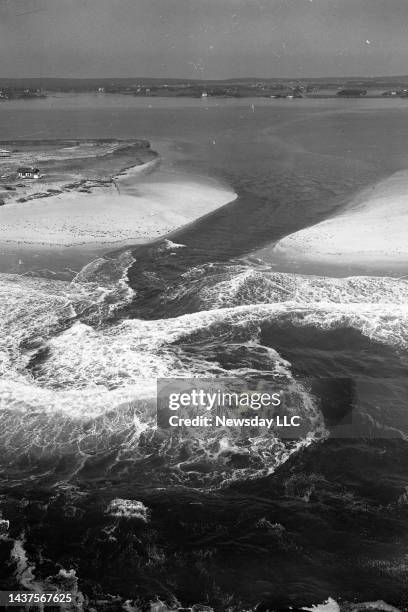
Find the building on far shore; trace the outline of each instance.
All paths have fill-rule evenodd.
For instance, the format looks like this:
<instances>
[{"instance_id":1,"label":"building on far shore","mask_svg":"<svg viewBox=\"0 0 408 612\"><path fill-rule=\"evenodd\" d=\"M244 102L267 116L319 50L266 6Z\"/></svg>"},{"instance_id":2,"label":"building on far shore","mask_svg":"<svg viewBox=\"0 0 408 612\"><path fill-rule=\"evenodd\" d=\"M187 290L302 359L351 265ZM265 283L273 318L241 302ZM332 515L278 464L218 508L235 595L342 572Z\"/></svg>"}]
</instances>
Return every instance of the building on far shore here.
<instances>
[{"instance_id":1,"label":"building on far shore","mask_svg":"<svg viewBox=\"0 0 408 612\"><path fill-rule=\"evenodd\" d=\"M40 175L40 172L38 168L32 167L19 167L17 171L18 177L21 178L28 179L26 178L33 179L38 179Z\"/></svg>"},{"instance_id":2,"label":"building on far shore","mask_svg":"<svg viewBox=\"0 0 408 612\"><path fill-rule=\"evenodd\" d=\"M5 157L10 157L11 153L9 150L4 149L0 149L0 158Z\"/></svg>"}]
</instances>

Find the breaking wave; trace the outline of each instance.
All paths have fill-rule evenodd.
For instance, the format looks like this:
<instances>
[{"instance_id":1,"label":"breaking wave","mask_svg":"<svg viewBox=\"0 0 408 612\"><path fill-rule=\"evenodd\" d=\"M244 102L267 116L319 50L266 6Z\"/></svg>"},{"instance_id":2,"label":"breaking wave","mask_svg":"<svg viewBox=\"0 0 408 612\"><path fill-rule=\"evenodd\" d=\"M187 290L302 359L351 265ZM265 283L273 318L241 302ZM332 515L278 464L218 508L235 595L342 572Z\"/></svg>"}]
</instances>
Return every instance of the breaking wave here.
<instances>
[{"instance_id":1,"label":"breaking wave","mask_svg":"<svg viewBox=\"0 0 408 612\"><path fill-rule=\"evenodd\" d=\"M87 266L70 282L2 274L0 281L1 318L0 381L1 437L9 460L25 451L40 457L77 455L69 474L83 470L90 456L116 446L120 455L144 457L155 452L162 456L180 480L195 478L202 484L214 469L221 481L236 477L249 477L273 470L299 448L299 442L282 441L274 433L248 440L230 430L198 440L192 435L184 444L184 458L180 459L180 440L159 439L155 426L155 387L157 378L238 376L272 378L295 392L297 409L308 423L308 433L300 445L308 444L325 436L324 424L313 397L293 375L291 364L272 347L262 345L262 329L270 324L327 330L352 328L368 338L397 350L408 348L408 283L402 279L359 277L344 279L332 279L277 273L266 267L250 268L246 263L214 270L210 276L205 268L188 270L171 300L183 298L191 292L199 302L199 311L166 319L148 320L123 318L124 309L136 296L125 280L133 257L127 252L115 258L100 258Z\"/></svg>"}]
</instances>

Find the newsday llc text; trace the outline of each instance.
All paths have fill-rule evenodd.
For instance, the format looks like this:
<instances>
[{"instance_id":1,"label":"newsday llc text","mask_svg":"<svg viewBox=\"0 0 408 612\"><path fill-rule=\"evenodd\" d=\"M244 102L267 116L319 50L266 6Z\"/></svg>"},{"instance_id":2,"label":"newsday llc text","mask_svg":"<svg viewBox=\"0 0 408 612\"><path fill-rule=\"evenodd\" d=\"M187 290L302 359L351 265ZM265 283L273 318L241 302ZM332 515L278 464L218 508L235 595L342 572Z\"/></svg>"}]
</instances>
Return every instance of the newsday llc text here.
<instances>
[{"instance_id":1,"label":"newsday llc text","mask_svg":"<svg viewBox=\"0 0 408 612\"><path fill-rule=\"evenodd\" d=\"M159 428L184 430L191 428L197 432L214 428L233 428L253 430L293 429L297 432L302 430L301 395L300 390L292 389L290 393L281 389L277 383L262 381L248 381L232 379L159 379L157 390L157 423ZM297 433L291 435L297 437Z\"/></svg>"}]
</instances>

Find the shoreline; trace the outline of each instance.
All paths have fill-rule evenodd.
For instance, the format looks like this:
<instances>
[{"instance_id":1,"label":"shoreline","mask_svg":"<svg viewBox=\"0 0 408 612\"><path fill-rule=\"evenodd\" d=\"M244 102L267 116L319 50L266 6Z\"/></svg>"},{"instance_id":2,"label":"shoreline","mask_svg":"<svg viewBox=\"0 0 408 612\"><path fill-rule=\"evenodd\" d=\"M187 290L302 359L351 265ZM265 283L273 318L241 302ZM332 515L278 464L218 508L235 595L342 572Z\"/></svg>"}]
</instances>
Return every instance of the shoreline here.
<instances>
[{"instance_id":1,"label":"shoreline","mask_svg":"<svg viewBox=\"0 0 408 612\"><path fill-rule=\"evenodd\" d=\"M125 246L145 243L164 236L233 201L238 195L232 190L214 179L167 171L160 169L161 159L159 154L148 149L156 157L141 164L127 166L114 175L109 183L95 180L87 191L75 188L43 197L31 197L28 201L8 203L0 208L0 252L64 249L101 250L117 249Z\"/></svg>"},{"instance_id":2,"label":"shoreline","mask_svg":"<svg viewBox=\"0 0 408 612\"><path fill-rule=\"evenodd\" d=\"M37 200L35 214L30 210L31 224L25 232L10 236L10 226L0 227L0 250L26 247L39 248L92 248L98 246L118 246L126 243L140 244L165 235L235 200L237 194L222 187L210 187L192 180L189 184L174 182L152 184L139 182L133 184L135 175L125 175L132 183L131 189L136 189L140 192L135 195L112 189L107 193L82 194L78 193L61 196L52 196L44 200ZM88 227L79 227L77 233L65 229L66 217L50 209L58 200L62 200L68 207L68 213L80 214L84 224L88 223ZM17 226L21 220L22 204L8 205L8 222L13 224L11 231L18 231ZM44 240L35 237L42 234L45 227L42 222L47 223L53 240ZM106 213L107 204L116 218L101 218L101 214ZM109 227L109 221L116 222L116 227ZM134 228L129 228L129 221L134 221ZM49 225L53 214L54 226ZM169 207L165 207L168 199ZM137 214L143 215L138 219ZM83 237L79 238L81 232Z\"/></svg>"},{"instance_id":3,"label":"shoreline","mask_svg":"<svg viewBox=\"0 0 408 612\"><path fill-rule=\"evenodd\" d=\"M406 195L408 188L408 170L400 171L372 186L364 189L338 214L317 224L288 235L277 242L272 252L276 262L310 266L314 265L337 269L358 267L360 269L382 272L391 270L396 273L408 270L408 243L406 237L406 229L408 225L408 203Z\"/></svg>"}]
</instances>

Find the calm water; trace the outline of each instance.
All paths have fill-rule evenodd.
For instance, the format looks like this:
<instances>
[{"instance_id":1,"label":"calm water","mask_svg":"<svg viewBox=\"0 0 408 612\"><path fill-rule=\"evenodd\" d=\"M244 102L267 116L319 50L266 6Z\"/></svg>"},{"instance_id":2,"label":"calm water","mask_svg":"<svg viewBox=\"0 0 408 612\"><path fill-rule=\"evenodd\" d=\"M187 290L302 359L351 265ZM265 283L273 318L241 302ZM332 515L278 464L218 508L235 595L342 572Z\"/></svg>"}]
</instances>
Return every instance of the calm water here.
<instances>
[{"instance_id":1,"label":"calm water","mask_svg":"<svg viewBox=\"0 0 408 612\"><path fill-rule=\"evenodd\" d=\"M328 598L363 601L381 599L401 607L408 603L406 575L408 421L406 417L408 358L407 282L357 268L309 269L296 262L277 262L272 247L279 238L330 216L347 204L361 189L408 167L408 108L404 100L269 100L209 101L145 100L111 96L67 96L0 106L0 127L3 138L145 137L162 156L165 168L217 178L235 189L238 200L163 240L115 254L87 266L73 281L3 275L0 283L5 341L1 358L1 485L3 517L11 521L9 535L0 545L3 560L24 549L37 582L56 581L59 569L76 571L67 581L87 597L102 599L98 609L119 610L126 599L139 600L143 610L156 596L170 604L208 603L217 610L274 609L320 603ZM230 431L198 441L193 435L175 441L156 429L150 382L158 376L233 376L266 380L279 374L281 385L297 389L297 408L309 425L309 440L300 447L276 435L238 438ZM113 499L138 500L148 508L148 523L137 514L116 520L106 510ZM353 435L329 434L333 415L346 413L353 415ZM13 563L1 572L2 589L19 586ZM61 253L61 271L73 262Z\"/></svg>"}]
</instances>

